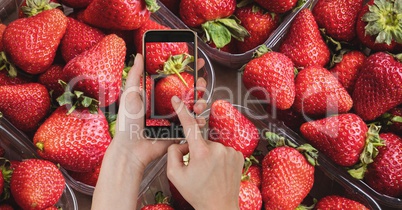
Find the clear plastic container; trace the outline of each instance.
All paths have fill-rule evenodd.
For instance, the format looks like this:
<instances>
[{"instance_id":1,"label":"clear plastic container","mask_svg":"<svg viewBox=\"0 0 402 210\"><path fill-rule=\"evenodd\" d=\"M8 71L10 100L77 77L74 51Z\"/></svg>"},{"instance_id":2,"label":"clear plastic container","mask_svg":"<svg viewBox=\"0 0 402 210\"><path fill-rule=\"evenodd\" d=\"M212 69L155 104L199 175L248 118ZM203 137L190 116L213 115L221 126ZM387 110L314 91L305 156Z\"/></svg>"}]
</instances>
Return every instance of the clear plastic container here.
<instances>
[{"instance_id":1,"label":"clear plastic container","mask_svg":"<svg viewBox=\"0 0 402 210\"><path fill-rule=\"evenodd\" d=\"M330 163L328 159L321 155L320 155L318 160L320 165L316 167L315 174L315 181L312 189L309 194L308 198L314 198L319 199L325 196L335 194L347 197L363 204L370 209L381 209L377 202L363 189L352 183L342 169L336 167ZM137 209L139 209L145 205L154 203L155 192L162 191L166 197L171 195L166 172L166 163L167 159L166 154L155 166L144 179L144 183L141 186L137 205ZM288 139L293 143L297 145L302 145L305 141L281 122L267 117L263 112L259 113L242 106L235 105L236 108L255 124L259 130L261 135L268 131L273 132ZM268 152L266 148L267 142L261 138L261 140L257 148L265 154ZM204 117L208 118L209 110L206 110L203 115ZM205 131L208 129L206 125L204 131L204 136L207 135Z\"/></svg>"},{"instance_id":2,"label":"clear plastic container","mask_svg":"<svg viewBox=\"0 0 402 210\"><path fill-rule=\"evenodd\" d=\"M373 197L377 202L386 207L398 209L402 209L402 198L397 198L389 196L379 193L375 190L366 184L364 181L355 179L346 172L347 171L336 165L331 161L327 159L325 161L328 167L328 171L337 172L331 174L340 174L347 182L363 191L367 194ZM285 26L282 30L276 34L268 44L274 51L279 49L280 45L282 42L290 27L291 23L289 23L286 28ZM315 6L318 0L313 0L311 3L311 10ZM363 1L365 2L365 4L368 0ZM334 176L336 175L331 175Z\"/></svg>"},{"instance_id":3,"label":"clear plastic container","mask_svg":"<svg viewBox=\"0 0 402 210\"><path fill-rule=\"evenodd\" d=\"M243 53L235 54L227 53L211 47L207 44L199 37L198 42L199 47L214 61L231 68L231 69L235 69L239 68L246 63L252 58L254 52L258 47ZM180 18L175 15L166 7L162 3L158 1L158 4L162 7L155 13L151 16L156 19L163 20L169 27L174 28L181 28L179 29L190 28L182 22ZM313 0L306 0L306 3L301 7L294 11L289 12L284 16L280 25L273 31L271 35L263 44L264 44L271 48L271 44L276 37L283 32L284 29L288 27L289 24L298 13L301 9L308 8Z\"/></svg>"},{"instance_id":4,"label":"clear plastic container","mask_svg":"<svg viewBox=\"0 0 402 210\"><path fill-rule=\"evenodd\" d=\"M0 116L0 146L5 149L5 158L12 160L16 160L20 161L24 159L38 158L39 157L36 153L35 149L32 144L29 143L29 140L26 135L21 132L17 129L8 121L4 118ZM75 195L73 191L67 183L64 191L60 199L56 205L57 207L61 207L65 210L78 210L78 206L77 201Z\"/></svg>"}]
</instances>

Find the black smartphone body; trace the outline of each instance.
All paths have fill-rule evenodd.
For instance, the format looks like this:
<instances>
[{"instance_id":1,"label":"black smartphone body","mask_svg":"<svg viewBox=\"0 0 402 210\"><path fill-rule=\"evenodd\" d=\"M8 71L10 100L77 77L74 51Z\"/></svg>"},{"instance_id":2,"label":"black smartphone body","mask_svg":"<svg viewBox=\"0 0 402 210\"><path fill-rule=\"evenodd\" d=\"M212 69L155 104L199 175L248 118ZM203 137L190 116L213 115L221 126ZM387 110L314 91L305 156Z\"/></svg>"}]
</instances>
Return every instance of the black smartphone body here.
<instances>
[{"instance_id":1,"label":"black smartphone body","mask_svg":"<svg viewBox=\"0 0 402 210\"><path fill-rule=\"evenodd\" d=\"M146 111L144 122L145 127L144 134L146 138L150 139L173 140L184 139L183 128L171 104L171 98L175 95L179 97L184 103L187 108L192 112L192 107L195 103L198 96L196 89L197 73L197 37L194 31L186 29L171 29L169 30L150 30L145 33L143 39L144 70L143 85L148 98L144 102L144 107Z\"/></svg>"}]
</instances>

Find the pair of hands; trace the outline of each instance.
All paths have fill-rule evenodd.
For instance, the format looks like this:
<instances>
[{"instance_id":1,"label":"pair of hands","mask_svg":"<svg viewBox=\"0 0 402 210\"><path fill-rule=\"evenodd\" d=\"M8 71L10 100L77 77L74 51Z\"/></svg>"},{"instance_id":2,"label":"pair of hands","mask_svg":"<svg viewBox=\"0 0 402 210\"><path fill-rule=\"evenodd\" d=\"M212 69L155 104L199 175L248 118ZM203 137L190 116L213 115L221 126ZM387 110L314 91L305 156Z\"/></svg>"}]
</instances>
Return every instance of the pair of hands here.
<instances>
[{"instance_id":1,"label":"pair of hands","mask_svg":"<svg viewBox=\"0 0 402 210\"><path fill-rule=\"evenodd\" d=\"M199 126L205 124L205 119L196 119L189 113L184 104L178 97L172 97L172 104L183 127L187 142L186 144L176 144L172 141L151 141L143 138L139 135L144 127L144 112L142 99L140 93L139 86L142 73L144 68L142 55L138 54L135 59L134 65L129 73L126 84L126 89L121 97L118 117L116 127L116 133L111 145L108 150L117 149L128 161L127 167L137 170L143 171L147 165L167 152L168 156L167 167L167 174L169 179L175 186L187 201L196 209L238 209L238 200L241 175L243 164L243 155L232 148L226 147L219 143L204 140L200 132ZM199 114L206 108L206 104L204 100L199 100L194 106L195 113ZM202 89L206 87L206 82L203 78L199 78L196 84L197 88ZM183 156L188 153L191 153L191 160L187 166L183 164ZM197 60L199 68L204 65L204 61L201 59ZM140 117L128 117L130 116L142 116Z\"/></svg>"}]
</instances>

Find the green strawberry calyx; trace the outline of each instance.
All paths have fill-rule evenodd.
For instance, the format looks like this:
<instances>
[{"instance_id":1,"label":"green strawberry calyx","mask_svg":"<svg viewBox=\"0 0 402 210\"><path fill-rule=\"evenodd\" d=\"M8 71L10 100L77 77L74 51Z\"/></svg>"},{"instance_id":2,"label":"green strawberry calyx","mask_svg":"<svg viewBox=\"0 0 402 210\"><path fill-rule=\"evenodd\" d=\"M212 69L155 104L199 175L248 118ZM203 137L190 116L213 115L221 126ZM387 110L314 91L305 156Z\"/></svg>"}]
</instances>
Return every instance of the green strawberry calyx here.
<instances>
[{"instance_id":1,"label":"green strawberry calyx","mask_svg":"<svg viewBox=\"0 0 402 210\"><path fill-rule=\"evenodd\" d=\"M368 6L370 11L363 15L362 20L368 23L365 27L365 35L376 36L375 43L385 43L390 45L392 40L394 40L398 43L402 43L402 2L399 0L374 0L374 4Z\"/></svg>"},{"instance_id":2,"label":"green strawberry calyx","mask_svg":"<svg viewBox=\"0 0 402 210\"><path fill-rule=\"evenodd\" d=\"M69 105L71 106L67 113L67 114L71 114L75 109L79 107L88 108L89 112L94 114L98 112L99 102L98 100L85 96L83 92L79 91L70 92L70 86L69 88L68 84L61 80L59 80L59 84L62 85L62 86L65 91L63 94L56 99L60 106Z\"/></svg>"},{"instance_id":3,"label":"green strawberry calyx","mask_svg":"<svg viewBox=\"0 0 402 210\"><path fill-rule=\"evenodd\" d=\"M160 6L158 4L156 0L145 0L146 6L147 9L152 13L153 13L160 9Z\"/></svg>"},{"instance_id":4,"label":"green strawberry calyx","mask_svg":"<svg viewBox=\"0 0 402 210\"><path fill-rule=\"evenodd\" d=\"M61 4L56 3L52 2L49 0L26 0L26 6L22 6L21 9L26 16L30 17L34 16L46 10L49 10L54 9L58 7L61 7Z\"/></svg>"},{"instance_id":5,"label":"green strawberry calyx","mask_svg":"<svg viewBox=\"0 0 402 210\"><path fill-rule=\"evenodd\" d=\"M17 68L8 60L5 52L3 51L1 52L0 53L0 71L5 69L6 71L7 69L8 75L9 77L14 78L17 76Z\"/></svg>"},{"instance_id":6,"label":"green strawberry calyx","mask_svg":"<svg viewBox=\"0 0 402 210\"><path fill-rule=\"evenodd\" d=\"M0 201L8 200L7 199L11 197L9 196L11 195L9 189L10 191L10 183L13 171L13 170L10 166L10 161L4 158L0 158L2 163L0 166L1 176L3 176L4 183L3 192L0 196Z\"/></svg>"},{"instance_id":7,"label":"green strawberry calyx","mask_svg":"<svg viewBox=\"0 0 402 210\"><path fill-rule=\"evenodd\" d=\"M235 17L233 15L229 17L208 21L202 24L202 29L204 30L207 42L212 41L218 49L219 49L230 43L232 37L240 41L244 41L244 38L249 36L248 31L244 27L240 25L240 20Z\"/></svg>"},{"instance_id":8,"label":"green strawberry calyx","mask_svg":"<svg viewBox=\"0 0 402 210\"><path fill-rule=\"evenodd\" d=\"M296 149L297 150L304 155L307 161L313 166L317 166L319 165L318 160L318 150L311 145L306 143L299 146L287 139L275 133L271 132L266 132L265 135L265 139L268 141L269 147L268 149L270 149L283 146L289 146Z\"/></svg>"},{"instance_id":9,"label":"green strawberry calyx","mask_svg":"<svg viewBox=\"0 0 402 210\"><path fill-rule=\"evenodd\" d=\"M195 71L187 65L195 61L195 57L186 53L182 54L170 56L163 66L163 70L157 70L156 72L160 74L169 75L173 74L177 75L184 84L188 87L187 83L181 75L180 73L186 71Z\"/></svg>"},{"instance_id":10,"label":"green strawberry calyx","mask_svg":"<svg viewBox=\"0 0 402 210\"><path fill-rule=\"evenodd\" d=\"M265 54L269 52L272 52L272 50L265 45L260 45L257 49L253 54L253 58L256 58L260 57Z\"/></svg>"},{"instance_id":11,"label":"green strawberry calyx","mask_svg":"<svg viewBox=\"0 0 402 210\"><path fill-rule=\"evenodd\" d=\"M155 198L155 203L158 204L169 204L170 202L169 203L169 198L168 196L164 196L162 191L158 191L157 193L156 191Z\"/></svg>"},{"instance_id":12,"label":"green strawberry calyx","mask_svg":"<svg viewBox=\"0 0 402 210\"><path fill-rule=\"evenodd\" d=\"M112 138L115 136L115 130L117 119L117 114L109 112L105 112L104 114L106 118L109 125L109 132Z\"/></svg>"},{"instance_id":13,"label":"green strawberry calyx","mask_svg":"<svg viewBox=\"0 0 402 210\"><path fill-rule=\"evenodd\" d=\"M365 147L359 157L360 163L359 163L351 169L348 170L348 173L353 177L360 180L364 178L364 175L367 169L367 166L374 161L374 158L378 155L378 151L377 147L381 146L385 146L385 144L383 140L379 137L379 133L382 126L378 126L373 123L369 125L369 129L366 135Z\"/></svg>"},{"instance_id":14,"label":"green strawberry calyx","mask_svg":"<svg viewBox=\"0 0 402 210\"><path fill-rule=\"evenodd\" d=\"M300 9L304 6L307 1L308 0L298 0L297 4L296 5L292 10L294 12Z\"/></svg>"}]
</instances>

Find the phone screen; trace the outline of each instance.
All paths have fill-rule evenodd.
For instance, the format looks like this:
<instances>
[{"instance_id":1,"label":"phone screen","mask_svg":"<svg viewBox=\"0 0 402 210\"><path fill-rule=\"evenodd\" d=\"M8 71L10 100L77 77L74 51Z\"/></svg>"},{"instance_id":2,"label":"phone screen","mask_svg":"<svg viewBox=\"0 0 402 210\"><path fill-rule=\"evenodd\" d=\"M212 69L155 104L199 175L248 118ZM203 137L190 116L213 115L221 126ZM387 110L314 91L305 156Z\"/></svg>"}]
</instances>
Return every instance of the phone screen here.
<instances>
[{"instance_id":1,"label":"phone screen","mask_svg":"<svg viewBox=\"0 0 402 210\"><path fill-rule=\"evenodd\" d=\"M198 97L195 85L197 78L197 49L196 36L194 32L190 30L153 30L145 32L143 49L145 70L143 80L143 86L147 95L147 99L143 100L146 112L145 123L145 137L155 139L155 138L168 139L180 139L184 138L183 129L171 103L171 98L175 96L179 97L184 103L187 108L192 112L194 103Z\"/></svg>"}]
</instances>

